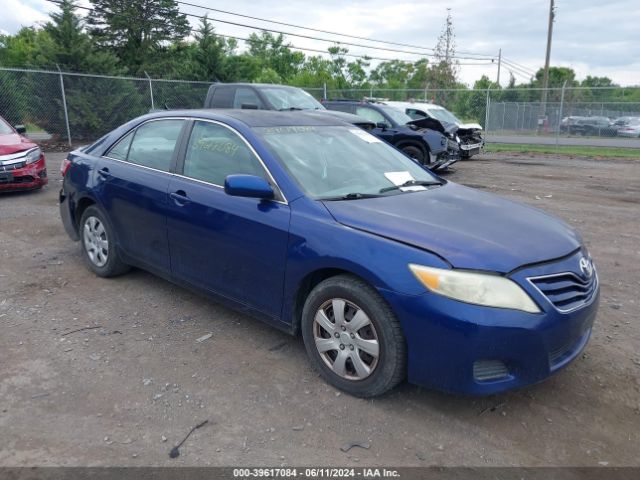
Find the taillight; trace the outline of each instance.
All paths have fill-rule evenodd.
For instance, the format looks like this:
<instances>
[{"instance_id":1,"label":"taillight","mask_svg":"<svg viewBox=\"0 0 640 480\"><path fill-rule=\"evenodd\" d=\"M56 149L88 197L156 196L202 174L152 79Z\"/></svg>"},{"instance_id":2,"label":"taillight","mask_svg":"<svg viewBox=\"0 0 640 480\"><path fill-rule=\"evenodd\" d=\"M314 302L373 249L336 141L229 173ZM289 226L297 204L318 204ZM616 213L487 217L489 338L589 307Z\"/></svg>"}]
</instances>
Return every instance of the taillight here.
<instances>
[{"instance_id":1,"label":"taillight","mask_svg":"<svg viewBox=\"0 0 640 480\"><path fill-rule=\"evenodd\" d=\"M61 175L64 177L66 174L72 163L69 159L65 158L62 163L60 169Z\"/></svg>"}]
</instances>

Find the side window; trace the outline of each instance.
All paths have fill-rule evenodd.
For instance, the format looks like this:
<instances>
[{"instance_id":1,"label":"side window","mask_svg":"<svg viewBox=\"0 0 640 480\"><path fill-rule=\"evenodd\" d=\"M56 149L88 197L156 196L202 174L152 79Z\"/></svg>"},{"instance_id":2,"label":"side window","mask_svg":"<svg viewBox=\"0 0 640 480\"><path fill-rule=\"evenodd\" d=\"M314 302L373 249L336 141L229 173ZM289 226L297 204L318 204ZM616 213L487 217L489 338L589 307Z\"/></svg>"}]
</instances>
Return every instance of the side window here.
<instances>
[{"instance_id":1,"label":"side window","mask_svg":"<svg viewBox=\"0 0 640 480\"><path fill-rule=\"evenodd\" d=\"M121 160L126 160L133 135L133 132L130 132L111 148L107 155L109 157Z\"/></svg>"},{"instance_id":2,"label":"side window","mask_svg":"<svg viewBox=\"0 0 640 480\"><path fill-rule=\"evenodd\" d=\"M413 119L419 119L427 117L424 113L415 109L409 109L406 109L406 114Z\"/></svg>"},{"instance_id":3,"label":"side window","mask_svg":"<svg viewBox=\"0 0 640 480\"><path fill-rule=\"evenodd\" d=\"M255 105L258 109L262 109L263 107L262 103L256 92L250 88L238 88L235 93L235 97L233 105L233 108L242 108L242 105Z\"/></svg>"},{"instance_id":4,"label":"side window","mask_svg":"<svg viewBox=\"0 0 640 480\"><path fill-rule=\"evenodd\" d=\"M211 105L208 106L211 108L233 108L233 100L235 91L235 87L225 86L220 86L215 88L212 98Z\"/></svg>"},{"instance_id":5,"label":"side window","mask_svg":"<svg viewBox=\"0 0 640 480\"><path fill-rule=\"evenodd\" d=\"M367 107L357 107L356 114L362 117L375 123L384 123L388 126L390 126L389 122L385 118L381 113L371 108Z\"/></svg>"},{"instance_id":6,"label":"side window","mask_svg":"<svg viewBox=\"0 0 640 480\"><path fill-rule=\"evenodd\" d=\"M234 132L227 128L215 123L200 121L196 121L189 140L185 157L183 173L184 176L222 186L227 176L234 174L246 174L260 176L268 180L267 175L258 159L240 137Z\"/></svg>"},{"instance_id":7,"label":"side window","mask_svg":"<svg viewBox=\"0 0 640 480\"><path fill-rule=\"evenodd\" d=\"M355 111L353 105L349 104L341 103L329 103L325 105L327 109L333 110L340 111L348 113L355 113Z\"/></svg>"},{"instance_id":8,"label":"side window","mask_svg":"<svg viewBox=\"0 0 640 480\"><path fill-rule=\"evenodd\" d=\"M132 163L164 171L169 171L175 147L181 132L184 122L183 120L159 120L146 123L139 127L136 131L130 146L127 160Z\"/></svg>"}]
</instances>

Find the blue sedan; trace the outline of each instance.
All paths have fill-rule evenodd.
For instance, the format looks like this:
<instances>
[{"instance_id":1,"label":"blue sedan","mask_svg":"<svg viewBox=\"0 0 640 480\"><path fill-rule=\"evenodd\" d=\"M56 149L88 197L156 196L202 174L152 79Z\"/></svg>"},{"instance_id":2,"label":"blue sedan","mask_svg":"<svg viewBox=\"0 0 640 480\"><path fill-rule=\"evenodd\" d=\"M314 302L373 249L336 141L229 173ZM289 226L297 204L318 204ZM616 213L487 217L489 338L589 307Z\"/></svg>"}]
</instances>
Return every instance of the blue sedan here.
<instances>
[{"instance_id":1,"label":"blue sedan","mask_svg":"<svg viewBox=\"0 0 640 480\"><path fill-rule=\"evenodd\" d=\"M579 235L565 223L541 211L439 178L374 136L340 120L312 113L239 110L157 112L132 120L91 145L71 153L61 167L64 178L59 207L65 228L71 239L80 241L87 267L103 278L122 274L134 265L239 309L292 334L302 335L311 364L334 386L359 397L376 396L391 389L404 379L421 386L466 394L490 394L540 381L573 361L587 345L598 306L599 289L596 269Z\"/></svg>"}]
</instances>

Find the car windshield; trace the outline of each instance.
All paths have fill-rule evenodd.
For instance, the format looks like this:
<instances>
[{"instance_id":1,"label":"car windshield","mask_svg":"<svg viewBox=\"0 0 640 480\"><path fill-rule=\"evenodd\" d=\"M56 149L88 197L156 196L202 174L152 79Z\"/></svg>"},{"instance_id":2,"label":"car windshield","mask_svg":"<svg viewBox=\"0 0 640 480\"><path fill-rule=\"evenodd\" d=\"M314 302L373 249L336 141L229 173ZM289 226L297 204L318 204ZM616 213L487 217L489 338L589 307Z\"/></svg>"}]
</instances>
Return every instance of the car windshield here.
<instances>
[{"instance_id":1,"label":"car windshield","mask_svg":"<svg viewBox=\"0 0 640 480\"><path fill-rule=\"evenodd\" d=\"M261 90L276 110L324 110L324 107L311 95L303 90L295 88L288 88L268 87Z\"/></svg>"},{"instance_id":2,"label":"car windshield","mask_svg":"<svg viewBox=\"0 0 640 480\"><path fill-rule=\"evenodd\" d=\"M416 163L378 138L358 128L342 126L292 126L290 127L260 127L255 130L306 194L315 199L323 200L354 199L370 196L390 195L426 189L418 183L440 184L440 180Z\"/></svg>"},{"instance_id":3,"label":"car windshield","mask_svg":"<svg viewBox=\"0 0 640 480\"><path fill-rule=\"evenodd\" d=\"M430 115L438 120L454 124L460 124L462 123L454 114L443 108L429 108L428 111Z\"/></svg>"},{"instance_id":4,"label":"car windshield","mask_svg":"<svg viewBox=\"0 0 640 480\"><path fill-rule=\"evenodd\" d=\"M396 125L404 125L413 120L413 119L403 112L391 107L383 105L378 105L376 106L388 116L392 121Z\"/></svg>"},{"instance_id":5,"label":"car windshield","mask_svg":"<svg viewBox=\"0 0 640 480\"><path fill-rule=\"evenodd\" d=\"M13 131L9 124L4 121L4 119L0 118L0 134L9 134L13 133Z\"/></svg>"}]
</instances>

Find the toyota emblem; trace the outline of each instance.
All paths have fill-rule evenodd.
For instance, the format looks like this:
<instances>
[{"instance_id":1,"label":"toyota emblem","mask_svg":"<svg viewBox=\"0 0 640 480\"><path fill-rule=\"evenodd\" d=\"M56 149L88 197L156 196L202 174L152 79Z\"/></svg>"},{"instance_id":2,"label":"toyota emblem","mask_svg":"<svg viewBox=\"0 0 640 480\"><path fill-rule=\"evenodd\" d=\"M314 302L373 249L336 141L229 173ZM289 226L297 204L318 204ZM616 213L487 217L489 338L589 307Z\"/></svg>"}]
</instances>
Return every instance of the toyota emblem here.
<instances>
[{"instance_id":1,"label":"toyota emblem","mask_svg":"<svg viewBox=\"0 0 640 480\"><path fill-rule=\"evenodd\" d=\"M591 260L586 257L582 257L579 262L580 271L582 272L583 276L587 278L588 279L592 277L593 273L593 265L591 261Z\"/></svg>"}]
</instances>

